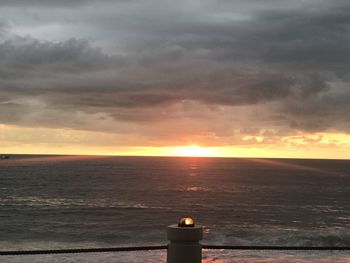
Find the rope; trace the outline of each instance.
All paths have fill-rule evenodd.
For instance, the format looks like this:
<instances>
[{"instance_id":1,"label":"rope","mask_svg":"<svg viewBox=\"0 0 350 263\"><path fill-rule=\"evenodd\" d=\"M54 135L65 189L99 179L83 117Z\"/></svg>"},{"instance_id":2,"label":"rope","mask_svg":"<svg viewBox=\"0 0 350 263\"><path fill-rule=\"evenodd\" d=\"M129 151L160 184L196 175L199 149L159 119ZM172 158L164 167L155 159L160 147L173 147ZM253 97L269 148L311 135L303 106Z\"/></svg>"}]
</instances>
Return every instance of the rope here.
<instances>
[{"instance_id":1,"label":"rope","mask_svg":"<svg viewBox=\"0 0 350 263\"><path fill-rule=\"evenodd\" d=\"M124 247L102 248L98 248L68 249L46 250L31 250L9 251L0 251L0 256L19 255L36 255L41 254L39 255L48 254L62 254L83 253L93 253L110 252L137 251L141 251L160 250L167 249L167 246L163 246L159 245L161 246L151 246L129 247Z\"/></svg>"},{"instance_id":2,"label":"rope","mask_svg":"<svg viewBox=\"0 0 350 263\"><path fill-rule=\"evenodd\" d=\"M344 247L324 246L321 247L317 246L240 246L220 245L203 245L202 248L207 249L217 249L238 250L282 250L280 251L292 250L303 251L301 250L308 251L306 250L321 251L325 251L329 250L334 251L341 251L350 250L350 247Z\"/></svg>"},{"instance_id":3,"label":"rope","mask_svg":"<svg viewBox=\"0 0 350 263\"><path fill-rule=\"evenodd\" d=\"M151 246L129 247L123 247L101 248L66 249L48 250L34 250L4 251L0 251L0 256L30 255L58 254L88 253L114 252L140 251L163 250L167 249L168 245L160 245L158 246ZM219 245L203 245L202 248L205 249L215 249L238 250L269 250L292 251L290 250L305 251L309 250L314 251L345 251L350 250L350 247L340 247L326 246L322 247L300 246L241 246Z\"/></svg>"}]
</instances>

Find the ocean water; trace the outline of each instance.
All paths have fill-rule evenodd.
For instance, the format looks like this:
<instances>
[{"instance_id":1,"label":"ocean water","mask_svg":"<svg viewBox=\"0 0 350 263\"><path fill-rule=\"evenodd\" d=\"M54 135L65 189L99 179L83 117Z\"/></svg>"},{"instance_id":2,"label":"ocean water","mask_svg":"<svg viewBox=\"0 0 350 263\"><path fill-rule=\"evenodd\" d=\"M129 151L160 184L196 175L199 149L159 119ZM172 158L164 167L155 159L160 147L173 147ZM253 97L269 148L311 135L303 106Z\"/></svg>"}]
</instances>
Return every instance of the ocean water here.
<instances>
[{"instance_id":1,"label":"ocean water","mask_svg":"<svg viewBox=\"0 0 350 263\"><path fill-rule=\"evenodd\" d=\"M0 160L0 250L80 248L166 244L166 225L177 223L178 218L185 216L193 217L197 223L204 226L204 244L243 245L350 246L350 161L332 160L214 158L119 157L67 156L52 156L16 155L7 160ZM350 262L350 252L299 252L224 251L205 250L203 262L269 262ZM165 251L137 252L42 256L0 257L1 262L165 262Z\"/></svg>"}]
</instances>

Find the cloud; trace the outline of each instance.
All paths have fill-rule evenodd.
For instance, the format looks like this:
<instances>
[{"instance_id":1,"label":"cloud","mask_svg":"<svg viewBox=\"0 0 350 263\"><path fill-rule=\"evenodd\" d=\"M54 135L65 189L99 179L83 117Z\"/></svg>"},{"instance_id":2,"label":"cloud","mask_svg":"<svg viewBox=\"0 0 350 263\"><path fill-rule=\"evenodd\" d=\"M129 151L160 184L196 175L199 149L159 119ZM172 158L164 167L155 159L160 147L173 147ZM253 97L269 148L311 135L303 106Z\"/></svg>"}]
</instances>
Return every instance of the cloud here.
<instances>
[{"instance_id":1,"label":"cloud","mask_svg":"<svg viewBox=\"0 0 350 263\"><path fill-rule=\"evenodd\" d=\"M2 6L11 7L38 7L42 8L51 7L72 7L84 5L93 1L89 0L66 0L56 1L36 0L2 0L1 3ZM111 1L106 1L109 2Z\"/></svg>"},{"instance_id":2,"label":"cloud","mask_svg":"<svg viewBox=\"0 0 350 263\"><path fill-rule=\"evenodd\" d=\"M28 6L29 1L6 1L1 3L11 10L11 17L5 15L6 23L10 25L7 37L0 42L0 123L29 126L60 127L121 133L130 130L152 141L156 138L187 140L193 138L211 140L217 143L227 142L241 131L255 130L255 136L265 132L272 138L280 133L287 134L294 131L315 131L336 130L350 132L349 105L350 96L348 66L350 62L349 51L350 5L344 1L318 1L297 1L285 6L278 1L249 1L244 4L238 1L192 1L186 6L168 1L132 2L133 3L103 1L98 5L89 1L62 1L52 6L46 1L32 0L28 12L21 16L22 7ZM53 25L46 35L37 28L45 28L48 24ZM0 22L0 36L3 27ZM58 6L66 8L54 10Z\"/></svg>"}]
</instances>

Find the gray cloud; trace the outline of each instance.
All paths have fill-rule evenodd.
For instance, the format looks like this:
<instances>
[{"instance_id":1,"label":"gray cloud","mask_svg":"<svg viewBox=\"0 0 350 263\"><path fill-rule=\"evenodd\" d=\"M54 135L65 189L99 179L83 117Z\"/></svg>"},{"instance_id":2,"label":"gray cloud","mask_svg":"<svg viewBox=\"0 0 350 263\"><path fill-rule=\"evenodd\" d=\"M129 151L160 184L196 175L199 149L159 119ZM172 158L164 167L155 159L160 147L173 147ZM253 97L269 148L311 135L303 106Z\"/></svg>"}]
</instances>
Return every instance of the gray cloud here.
<instances>
[{"instance_id":1,"label":"gray cloud","mask_svg":"<svg viewBox=\"0 0 350 263\"><path fill-rule=\"evenodd\" d=\"M27 7L33 7L40 8L55 7L53 8L60 7L67 7L65 8L80 6L93 2L94 1L88 0L64 0L56 1L36 0L27 0L29 1L23 0L2 0L1 2L1 6L6 7L20 7L18 8ZM102 0L98 2L111 2L111 0ZM121 1L123 0L118 0Z\"/></svg>"},{"instance_id":2,"label":"gray cloud","mask_svg":"<svg viewBox=\"0 0 350 263\"><path fill-rule=\"evenodd\" d=\"M135 2L131 3L102 1L94 13L95 3L87 1L61 1L60 6L66 8L53 11L47 1L32 0L30 8L27 1L5 1L0 3L10 9L13 18L7 17L6 23L11 25L7 36L0 44L0 122L23 125L62 126L78 129L105 129L109 131L123 132L115 127L122 123L141 126L139 133L148 133L149 128L154 134L157 127L164 130L163 123L175 121L186 123L189 118L203 130L220 134L219 129L209 126L222 127L219 122L225 123L231 130L270 129L283 130L287 133L292 130L323 131L329 128L350 132L349 105L350 96L348 67L350 60L349 30L350 26L350 5L344 1L297 1L285 6L278 1L249 1L243 4L238 1L194 1L187 5L173 4L169 1ZM231 119L240 107L251 107L251 115L245 120ZM37 29L51 25L48 35ZM21 16L22 7L28 7L32 11ZM100 125L89 124L87 120L89 115ZM110 130L103 123L112 122ZM221 106L226 108L223 112L216 109ZM0 35L4 28L0 22ZM82 7L78 11L70 7ZM47 13L40 14L44 7Z\"/></svg>"}]
</instances>

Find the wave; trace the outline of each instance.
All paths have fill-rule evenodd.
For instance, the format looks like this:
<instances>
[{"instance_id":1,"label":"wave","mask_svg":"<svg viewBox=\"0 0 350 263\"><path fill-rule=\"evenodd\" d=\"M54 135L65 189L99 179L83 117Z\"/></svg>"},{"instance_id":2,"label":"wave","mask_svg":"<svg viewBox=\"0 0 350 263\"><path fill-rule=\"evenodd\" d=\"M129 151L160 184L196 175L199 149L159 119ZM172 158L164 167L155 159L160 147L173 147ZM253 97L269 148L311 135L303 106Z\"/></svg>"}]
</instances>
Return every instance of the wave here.
<instances>
[{"instance_id":1,"label":"wave","mask_svg":"<svg viewBox=\"0 0 350 263\"><path fill-rule=\"evenodd\" d=\"M109 199L85 199L63 198L44 198L35 196L29 197L9 197L0 199L0 205L5 206L22 206L50 208L73 208L77 207L94 208L109 208L132 209L146 209L159 208L157 207L151 207L141 203L135 203L127 201L117 201Z\"/></svg>"},{"instance_id":2,"label":"wave","mask_svg":"<svg viewBox=\"0 0 350 263\"><path fill-rule=\"evenodd\" d=\"M224 232L213 234L209 231L209 235L205 243L221 245L260 245L283 246L333 246L335 247L350 246L350 234L346 228L330 228L332 229L316 230L296 230L290 231L281 229L281 230L268 229L262 230L249 231L237 233Z\"/></svg>"}]
</instances>

